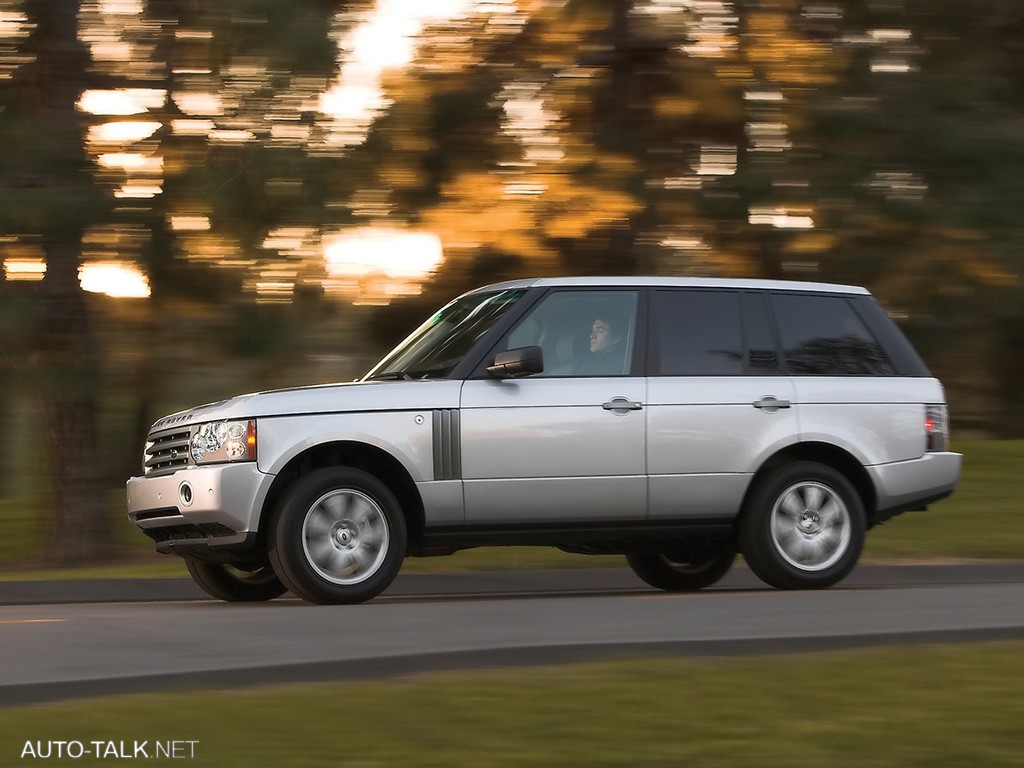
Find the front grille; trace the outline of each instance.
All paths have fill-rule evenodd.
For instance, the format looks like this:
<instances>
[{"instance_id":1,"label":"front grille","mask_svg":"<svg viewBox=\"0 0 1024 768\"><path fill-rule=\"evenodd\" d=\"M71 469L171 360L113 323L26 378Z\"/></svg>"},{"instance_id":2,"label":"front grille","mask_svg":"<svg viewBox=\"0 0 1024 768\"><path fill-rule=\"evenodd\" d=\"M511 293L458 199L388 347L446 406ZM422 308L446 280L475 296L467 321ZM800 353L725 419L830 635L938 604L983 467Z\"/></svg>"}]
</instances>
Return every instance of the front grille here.
<instances>
[{"instance_id":1,"label":"front grille","mask_svg":"<svg viewBox=\"0 0 1024 768\"><path fill-rule=\"evenodd\" d=\"M174 429L151 433L146 445L144 466L146 476L154 476L172 473L187 466L191 431L187 428Z\"/></svg>"}]
</instances>

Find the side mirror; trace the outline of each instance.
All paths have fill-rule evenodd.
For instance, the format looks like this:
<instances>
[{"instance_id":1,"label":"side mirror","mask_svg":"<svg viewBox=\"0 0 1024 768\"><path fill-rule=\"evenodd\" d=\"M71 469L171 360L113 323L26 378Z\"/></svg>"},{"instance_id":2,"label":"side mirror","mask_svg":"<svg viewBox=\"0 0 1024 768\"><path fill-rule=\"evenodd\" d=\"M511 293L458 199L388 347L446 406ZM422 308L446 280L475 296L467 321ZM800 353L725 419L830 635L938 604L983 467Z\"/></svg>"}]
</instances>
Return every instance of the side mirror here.
<instances>
[{"instance_id":1,"label":"side mirror","mask_svg":"<svg viewBox=\"0 0 1024 768\"><path fill-rule=\"evenodd\" d=\"M538 346L529 346L498 353L495 357L494 363L486 368L487 373L496 378L511 378L531 375L542 372L544 368L542 349Z\"/></svg>"}]
</instances>

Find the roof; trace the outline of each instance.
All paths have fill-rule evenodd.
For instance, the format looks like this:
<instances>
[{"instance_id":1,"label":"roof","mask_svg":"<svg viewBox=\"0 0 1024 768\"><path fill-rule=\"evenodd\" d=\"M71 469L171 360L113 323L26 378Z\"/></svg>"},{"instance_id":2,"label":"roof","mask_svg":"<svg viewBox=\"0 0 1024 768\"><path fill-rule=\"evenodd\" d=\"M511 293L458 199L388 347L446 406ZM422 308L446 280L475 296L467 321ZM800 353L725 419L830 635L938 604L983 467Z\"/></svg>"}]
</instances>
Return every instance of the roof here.
<instances>
[{"instance_id":1,"label":"roof","mask_svg":"<svg viewBox=\"0 0 1024 768\"><path fill-rule=\"evenodd\" d=\"M538 287L593 287L597 288L622 287L693 288L726 288L756 290L799 291L857 294L868 294L869 290L858 286L817 282L759 279L708 277L621 276L593 276L589 277L549 277L522 279L483 286L476 291Z\"/></svg>"}]
</instances>

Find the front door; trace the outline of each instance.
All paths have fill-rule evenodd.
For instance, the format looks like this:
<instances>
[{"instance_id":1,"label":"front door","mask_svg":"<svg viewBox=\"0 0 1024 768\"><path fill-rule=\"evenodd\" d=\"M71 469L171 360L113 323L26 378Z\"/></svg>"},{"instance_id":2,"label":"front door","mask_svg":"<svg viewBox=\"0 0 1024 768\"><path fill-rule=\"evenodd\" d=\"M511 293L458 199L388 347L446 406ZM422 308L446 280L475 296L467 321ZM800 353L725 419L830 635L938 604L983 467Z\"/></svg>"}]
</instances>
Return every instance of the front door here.
<instances>
[{"instance_id":1,"label":"front door","mask_svg":"<svg viewBox=\"0 0 1024 768\"><path fill-rule=\"evenodd\" d=\"M633 372L638 296L636 290L561 290L550 293L509 333L501 348L540 346L544 355L544 372L527 378L468 380L463 387L461 402L461 454L467 524L557 523L582 519L618 521L641 520L646 516L646 378Z\"/></svg>"}]
</instances>

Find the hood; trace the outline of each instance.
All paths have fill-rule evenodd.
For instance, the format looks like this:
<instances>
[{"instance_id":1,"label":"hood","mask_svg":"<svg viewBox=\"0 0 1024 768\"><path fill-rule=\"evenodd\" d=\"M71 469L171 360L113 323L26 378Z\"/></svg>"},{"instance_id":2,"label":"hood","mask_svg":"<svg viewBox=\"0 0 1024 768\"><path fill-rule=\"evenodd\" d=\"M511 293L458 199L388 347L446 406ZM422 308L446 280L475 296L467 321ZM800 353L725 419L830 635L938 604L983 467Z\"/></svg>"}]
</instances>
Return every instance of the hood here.
<instances>
[{"instance_id":1,"label":"hood","mask_svg":"<svg viewBox=\"0 0 1024 768\"><path fill-rule=\"evenodd\" d=\"M458 407L462 381L436 380L416 380L412 381L378 381L343 383L283 389L240 395L230 399L200 406L163 417L154 423L150 430L158 430L178 426L188 426L210 421L349 412L360 411L427 410Z\"/></svg>"}]
</instances>

